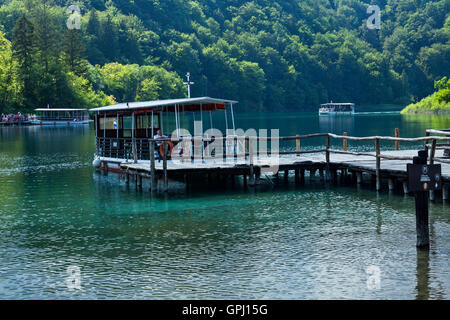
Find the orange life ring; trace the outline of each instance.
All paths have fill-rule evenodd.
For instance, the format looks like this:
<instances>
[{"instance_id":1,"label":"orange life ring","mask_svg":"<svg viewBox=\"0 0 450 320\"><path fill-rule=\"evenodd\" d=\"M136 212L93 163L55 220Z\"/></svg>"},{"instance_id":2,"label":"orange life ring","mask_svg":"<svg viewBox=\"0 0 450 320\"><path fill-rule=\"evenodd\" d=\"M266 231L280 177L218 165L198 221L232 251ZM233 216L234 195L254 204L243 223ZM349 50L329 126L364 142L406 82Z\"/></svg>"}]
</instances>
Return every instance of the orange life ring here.
<instances>
[{"instance_id":1,"label":"orange life ring","mask_svg":"<svg viewBox=\"0 0 450 320\"><path fill-rule=\"evenodd\" d=\"M172 155L174 147L173 143L170 141L168 141L166 142L169 148L168 151L169 149L169 158ZM164 159L164 143L161 143L159 152L162 159L163 157Z\"/></svg>"}]
</instances>

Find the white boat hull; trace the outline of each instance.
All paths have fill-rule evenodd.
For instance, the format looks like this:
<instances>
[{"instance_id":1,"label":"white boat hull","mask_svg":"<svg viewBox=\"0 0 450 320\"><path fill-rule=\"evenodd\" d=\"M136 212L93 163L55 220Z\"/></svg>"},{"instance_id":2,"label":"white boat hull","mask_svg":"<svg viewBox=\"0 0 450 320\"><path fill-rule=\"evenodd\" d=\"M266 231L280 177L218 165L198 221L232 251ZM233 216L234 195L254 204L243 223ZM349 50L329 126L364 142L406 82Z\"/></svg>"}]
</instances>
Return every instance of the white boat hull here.
<instances>
[{"instance_id":1,"label":"white boat hull","mask_svg":"<svg viewBox=\"0 0 450 320\"><path fill-rule=\"evenodd\" d=\"M83 120L81 121L32 121L31 123L32 125L51 126L72 126L83 125L87 125L93 120Z\"/></svg>"},{"instance_id":2,"label":"white boat hull","mask_svg":"<svg viewBox=\"0 0 450 320\"><path fill-rule=\"evenodd\" d=\"M354 112L335 112L321 111L323 112L319 112L319 116L331 116L348 115L354 115Z\"/></svg>"}]
</instances>

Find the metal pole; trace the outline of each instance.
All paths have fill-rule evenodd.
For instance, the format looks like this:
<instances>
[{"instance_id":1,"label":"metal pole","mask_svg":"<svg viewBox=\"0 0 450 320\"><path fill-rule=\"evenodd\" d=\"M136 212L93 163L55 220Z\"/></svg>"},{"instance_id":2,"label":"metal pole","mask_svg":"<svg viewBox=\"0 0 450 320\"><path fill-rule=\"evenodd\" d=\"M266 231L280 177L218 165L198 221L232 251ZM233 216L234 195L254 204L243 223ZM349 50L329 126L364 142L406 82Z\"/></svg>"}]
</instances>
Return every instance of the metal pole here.
<instances>
[{"instance_id":1,"label":"metal pole","mask_svg":"<svg viewBox=\"0 0 450 320\"><path fill-rule=\"evenodd\" d=\"M152 139L150 142L150 157L151 175L151 190L154 191L156 190L156 178L155 159L155 141Z\"/></svg>"},{"instance_id":2,"label":"metal pole","mask_svg":"<svg viewBox=\"0 0 450 320\"><path fill-rule=\"evenodd\" d=\"M235 124L234 113L233 104L231 104L231 110L232 120L233 130L233 134L235 134Z\"/></svg>"},{"instance_id":3,"label":"metal pole","mask_svg":"<svg viewBox=\"0 0 450 320\"><path fill-rule=\"evenodd\" d=\"M381 167L380 148L380 140L378 139L375 140L376 144L376 190L379 191L381 190L381 178L380 173Z\"/></svg>"},{"instance_id":4,"label":"metal pole","mask_svg":"<svg viewBox=\"0 0 450 320\"><path fill-rule=\"evenodd\" d=\"M168 192L168 180L167 163L167 148L168 146L166 141L164 139L163 146L163 152L164 150L163 159L163 164L164 182L164 192Z\"/></svg>"}]
</instances>

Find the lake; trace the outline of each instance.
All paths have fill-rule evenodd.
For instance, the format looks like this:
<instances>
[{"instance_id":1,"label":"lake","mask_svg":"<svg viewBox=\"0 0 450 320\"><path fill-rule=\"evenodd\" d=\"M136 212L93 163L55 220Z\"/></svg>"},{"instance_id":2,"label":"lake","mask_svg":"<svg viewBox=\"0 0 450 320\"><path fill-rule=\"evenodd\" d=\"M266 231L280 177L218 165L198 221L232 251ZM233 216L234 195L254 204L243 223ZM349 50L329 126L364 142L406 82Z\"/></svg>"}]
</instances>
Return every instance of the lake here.
<instances>
[{"instance_id":1,"label":"lake","mask_svg":"<svg viewBox=\"0 0 450 320\"><path fill-rule=\"evenodd\" d=\"M431 247L429 252L416 250L414 198L386 191L377 194L371 187L327 186L318 179L301 186L290 185L262 186L255 190L204 188L199 184L187 193L181 188L168 193L152 195L147 191L138 191L132 186L128 188L112 174L106 177L94 171L92 164L95 149L93 127L63 128L26 127L0 129L0 299L450 299L450 205L439 201L430 205L430 227ZM416 115L400 115L397 108L386 108L382 114L369 107L352 117L320 118L314 113L244 113L236 115L237 128L280 129L280 136L321 132L344 133L357 136L394 135L394 128L399 128L401 137L423 136L426 128L450 128L450 116ZM349 142L350 148L374 151L371 144ZM323 140L302 141L302 147L311 148L323 144ZM401 149L419 146L401 144ZM380 281L371 282L375 274ZM294 144L281 147L295 148Z\"/></svg>"}]
</instances>

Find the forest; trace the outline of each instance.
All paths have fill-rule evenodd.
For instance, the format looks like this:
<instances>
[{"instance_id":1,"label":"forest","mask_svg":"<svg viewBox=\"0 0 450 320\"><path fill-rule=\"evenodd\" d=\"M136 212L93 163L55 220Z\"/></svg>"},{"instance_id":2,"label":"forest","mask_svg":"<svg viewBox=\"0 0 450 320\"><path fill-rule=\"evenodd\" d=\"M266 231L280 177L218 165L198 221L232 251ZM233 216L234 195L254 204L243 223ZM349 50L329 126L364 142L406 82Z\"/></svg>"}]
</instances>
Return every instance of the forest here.
<instances>
[{"instance_id":1,"label":"forest","mask_svg":"<svg viewBox=\"0 0 450 320\"><path fill-rule=\"evenodd\" d=\"M331 100L361 104L396 104L407 105L418 101L434 92L435 82L450 74L450 0L252 0L69 0L0 0L0 112L20 111L25 112L41 107L83 107L90 108L121 102L185 97L184 75L189 71L193 82L192 96L207 96L239 100L239 110L250 111L314 110L321 104ZM372 3L381 8L381 29L369 29L366 24L368 17L367 8ZM80 28L68 28L68 21L78 20ZM78 5L81 13L67 10L70 5Z\"/></svg>"}]
</instances>

